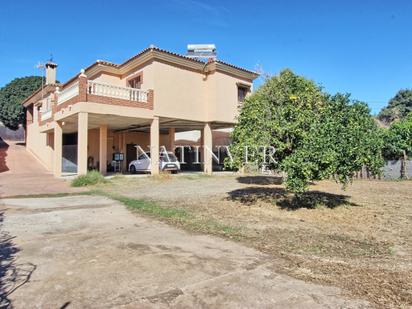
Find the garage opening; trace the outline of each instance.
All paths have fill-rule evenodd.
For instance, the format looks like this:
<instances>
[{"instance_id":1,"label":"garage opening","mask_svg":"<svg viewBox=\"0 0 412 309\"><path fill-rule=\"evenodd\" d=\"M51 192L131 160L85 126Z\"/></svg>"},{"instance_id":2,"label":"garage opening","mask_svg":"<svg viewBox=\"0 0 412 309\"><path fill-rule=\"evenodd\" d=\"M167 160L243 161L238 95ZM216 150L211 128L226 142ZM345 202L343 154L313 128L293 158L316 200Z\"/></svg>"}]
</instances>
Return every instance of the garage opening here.
<instances>
[{"instance_id":1,"label":"garage opening","mask_svg":"<svg viewBox=\"0 0 412 309\"><path fill-rule=\"evenodd\" d=\"M62 144L63 142L62 151L62 172L69 173L76 173L77 171L77 133L70 133L68 134L63 134Z\"/></svg>"}]
</instances>

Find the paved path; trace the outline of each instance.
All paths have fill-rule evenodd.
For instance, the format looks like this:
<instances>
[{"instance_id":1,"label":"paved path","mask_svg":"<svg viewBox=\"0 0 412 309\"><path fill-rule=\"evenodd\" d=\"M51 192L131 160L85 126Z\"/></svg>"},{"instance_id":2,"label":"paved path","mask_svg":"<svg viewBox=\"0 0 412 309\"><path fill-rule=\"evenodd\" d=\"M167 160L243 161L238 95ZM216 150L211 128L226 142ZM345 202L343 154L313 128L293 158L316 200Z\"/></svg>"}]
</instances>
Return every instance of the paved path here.
<instances>
[{"instance_id":1,"label":"paved path","mask_svg":"<svg viewBox=\"0 0 412 309\"><path fill-rule=\"evenodd\" d=\"M3 304L10 301L15 308L225 308L367 308L367 302L346 299L338 288L321 286L301 281L276 273L273 261L263 254L242 245L211 236L193 235L158 222L132 214L123 206L107 198L90 196L72 196L63 198L7 199L0 201L0 222L2 257L0 276L0 292L4 295Z\"/></svg>"},{"instance_id":2,"label":"paved path","mask_svg":"<svg viewBox=\"0 0 412 309\"><path fill-rule=\"evenodd\" d=\"M0 197L34 194L73 192L79 191L79 189L75 189L70 187L68 182L61 179L57 179L49 172L28 152L23 144L17 142L3 141L0 137Z\"/></svg>"}]
</instances>

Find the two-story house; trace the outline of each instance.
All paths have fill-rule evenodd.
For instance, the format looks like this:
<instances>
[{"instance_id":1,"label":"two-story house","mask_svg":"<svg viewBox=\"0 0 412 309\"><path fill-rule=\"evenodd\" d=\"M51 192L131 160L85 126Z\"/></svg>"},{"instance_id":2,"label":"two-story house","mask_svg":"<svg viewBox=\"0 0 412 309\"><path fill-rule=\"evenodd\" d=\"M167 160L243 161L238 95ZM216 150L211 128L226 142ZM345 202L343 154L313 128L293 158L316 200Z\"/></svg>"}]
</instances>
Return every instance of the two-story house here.
<instances>
[{"instance_id":1,"label":"two-story house","mask_svg":"<svg viewBox=\"0 0 412 309\"><path fill-rule=\"evenodd\" d=\"M105 173L109 162L113 161L113 154L119 153L123 154L123 170L127 169L127 163L136 158L136 145L144 147L149 146L152 154L152 174L159 173L158 167L159 147L163 145L168 149L173 149L175 133L192 130L201 130L203 149L203 172L212 173L212 154L206 149L212 149L212 130L233 127L238 113L239 103L252 88L253 81L258 75L254 72L216 60L203 62L151 46L121 64L116 64L105 61L97 61L63 84L56 84L56 64L50 62L46 64L46 85L35 92L23 102L27 115L26 134L26 147L36 157L56 176L60 176L67 165L67 158L73 162L78 174L85 174L91 165Z\"/></svg>"}]
</instances>

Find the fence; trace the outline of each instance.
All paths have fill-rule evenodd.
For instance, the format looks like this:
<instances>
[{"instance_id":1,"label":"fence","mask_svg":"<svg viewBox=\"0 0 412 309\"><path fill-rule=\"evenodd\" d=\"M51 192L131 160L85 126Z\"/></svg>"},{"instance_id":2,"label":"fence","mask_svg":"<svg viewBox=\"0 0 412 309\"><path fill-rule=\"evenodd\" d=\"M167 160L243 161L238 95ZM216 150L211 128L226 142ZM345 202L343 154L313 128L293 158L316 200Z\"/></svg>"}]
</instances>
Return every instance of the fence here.
<instances>
[{"instance_id":1,"label":"fence","mask_svg":"<svg viewBox=\"0 0 412 309\"><path fill-rule=\"evenodd\" d=\"M382 175L380 176L374 176L365 168L364 168L355 175L355 178L360 179L384 179L388 180L395 179L400 179L401 175L401 160L389 160L387 161L386 161L384 166L381 171L382 171ZM408 178L412 178L412 160L407 160L406 163L406 175Z\"/></svg>"},{"instance_id":2,"label":"fence","mask_svg":"<svg viewBox=\"0 0 412 309\"><path fill-rule=\"evenodd\" d=\"M25 137L25 132L23 127L21 126L16 130L11 130L4 126L4 124L0 122L0 138L4 140L23 141L24 141Z\"/></svg>"}]
</instances>

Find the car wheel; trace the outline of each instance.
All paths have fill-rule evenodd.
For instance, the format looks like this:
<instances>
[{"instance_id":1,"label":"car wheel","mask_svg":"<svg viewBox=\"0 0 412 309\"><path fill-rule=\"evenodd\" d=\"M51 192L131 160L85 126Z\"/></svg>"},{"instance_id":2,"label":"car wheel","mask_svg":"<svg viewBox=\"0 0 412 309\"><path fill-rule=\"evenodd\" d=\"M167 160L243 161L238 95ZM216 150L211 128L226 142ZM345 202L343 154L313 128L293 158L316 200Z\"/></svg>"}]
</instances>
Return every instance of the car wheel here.
<instances>
[{"instance_id":1,"label":"car wheel","mask_svg":"<svg viewBox=\"0 0 412 309\"><path fill-rule=\"evenodd\" d=\"M130 168L130 173L132 174L136 174L136 168L133 164Z\"/></svg>"}]
</instances>

